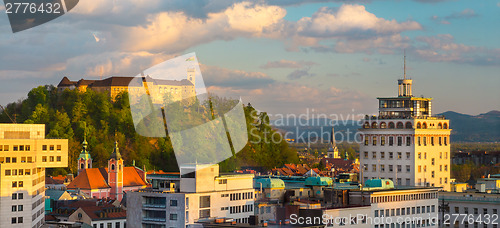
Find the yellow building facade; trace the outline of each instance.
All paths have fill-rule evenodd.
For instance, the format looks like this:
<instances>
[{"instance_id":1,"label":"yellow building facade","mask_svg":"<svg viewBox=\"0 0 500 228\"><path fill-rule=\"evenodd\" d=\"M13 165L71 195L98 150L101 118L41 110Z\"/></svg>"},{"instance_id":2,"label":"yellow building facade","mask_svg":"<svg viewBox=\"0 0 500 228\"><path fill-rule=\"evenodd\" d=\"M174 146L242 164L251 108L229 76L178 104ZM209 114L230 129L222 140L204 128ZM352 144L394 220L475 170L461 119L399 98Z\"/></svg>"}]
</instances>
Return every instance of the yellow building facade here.
<instances>
[{"instance_id":1,"label":"yellow building facade","mask_svg":"<svg viewBox=\"0 0 500 228\"><path fill-rule=\"evenodd\" d=\"M45 125L41 124L0 124L0 223L0 227L40 227L44 222L44 218L45 172L45 168L67 167L68 161L68 139L45 139Z\"/></svg>"}]
</instances>

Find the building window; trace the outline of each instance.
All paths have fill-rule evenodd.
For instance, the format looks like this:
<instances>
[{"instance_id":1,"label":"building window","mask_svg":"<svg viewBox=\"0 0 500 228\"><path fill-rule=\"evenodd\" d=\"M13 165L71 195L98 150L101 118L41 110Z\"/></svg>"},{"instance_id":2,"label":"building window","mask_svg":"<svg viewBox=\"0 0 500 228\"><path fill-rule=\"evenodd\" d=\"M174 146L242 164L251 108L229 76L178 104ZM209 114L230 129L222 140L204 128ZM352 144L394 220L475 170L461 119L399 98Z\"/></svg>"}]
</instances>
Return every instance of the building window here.
<instances>
[{"instance_id":1,"label":"building window","mask_svg":"<svg viewBox=\"0 0 500 228\"><path fill-rule=\"evenodd\" d=\"M432 158L431 161L431 165L435 165L435 158Z\"/></svg>"},{"instance_id":2,"label":"building window","mask_svg":"<svg viewBox=\"0 0 500 228\"><path fill-rule=\"evenodd\" d=\"M397 140L398 146L402 146L402 137L397 137L398 142Z\"/></svg>"},{"instance_id":3,"label":"building window","mask_svg":"<svg viewBox=\"0 0 500 228\"><path fill-rule=\"evenodd\" d=\"M373 164L372 167L372 171L375 172L376 172L377 169L375 164Z\"/></svg>"},{"instance_id":4,"label":"building window","mask_svg":"<svg viewBox=\"0 0 500 228\"><path fill-rule=\"evenodd\" d=\"M385 172L385 165L380 165L381 172Z\"/></svg>"},{"instance_id":5,"label":"building window","mask_svg":"<svg viewBox=\"0 0 500 228\"><path fill-rule=\"evenodd\" d=\"M431 145L434 146L434 137L431 137Z\"/></svg>"},{"instance_id":6,"label":"building window","mask_svg":"<svg viewBox=\"0 0 500 228\"><path fill-rule=\"evenodd\" d=\"M177 206L177 200L170 200L170 206Z\"/></svg>"},{"instance_id":7,"label":"building window","mask_svg":"<svg viewBox=\"0 0 500 228\"><path fill-rule=\"evenodd\" d=\"M418 159L421 159L421 152L419 152L418 155Z\"/></svg>"},{"instance_id":8,"label":"building window","mask_svg":"<svg viewBox=\"0 0 500 228\"><path fill-rule=\"evenodd\" d=\"M393 146L394 142L393 143L393 138L391 135L389 138L389 146Z\"/></svg>"},{"instance_id":9,"label":"building window","mask_svg":"<svg viewBox=\"0 0 500 228\"><path fill-rule=\"evenodd\" d=\"M363 145L368 145L369 143L369 138L367 137L365 137L365 144Z\"/></svg>"},{"instance_id":10,"label":"building window","mask_svg":"<svg viewBox=\"0 0 500 228\"><path fill-rule=\"evenodd\" d=\"M397 159L402 159L402 152L397 152L398 156Z\"/></svg>"},{"instance_id":11,"label":"building window","mask_svg":"<svg viewBox=\"0 0 500 228\"><path fill-rule=\"evenodd\" d=\"M406 172L408 172L408 174L411 170L410 165L406 165Z\"/></svg>"},{"instance_id":12,"label":"building window","mask_svg":"<svg viewBox=\"0 0 500 228\"><path fill-rule=\"evenodd\" d=\"M393 165L389 165L389 172L393 172Z\"/></svg>"},{"instance_id":13,"label":"building window","mask_svg":"<svg viewBox=\"0 0 500 228\"><path fill-rule=\"evenodd\" d=\"M435 171L432 171L431 173L431 177L434 178L435 176Z\"/></svg>"},{"instance_id":14,"label":"building window","mask_svg":"<svg viewBox=\"0 0 500 228\"><path fill-rule=\"evenodd\" d=\"M373 146L376 146L377 144L377 139L375 135L372 139Z\"/></svg>"},{"instance_id":15,"label":"building window","mask_svg":"<svg viewBox=\"0 0 500 228\"><path fill-rule=\"evenodd\" d=\"M389 152L389 159L391 159L392 161L393 157L393 152Z\"/></svg>"},{"instance_id":16,"label":"building window","mask_svg":"<svg viewBox=\"0 0 500 228\"><path fill-rule=\"evenodd\" d=\"M381 146L384 146L385 144L385 136L382 136L381 139Z\"/></svg>"},{"instance_id":17,"label":"building window","mask_svg":"<svg viewBox=\"0 0 500 228\"><path fill-rule=\"evenodd\" d=\"M368 159L368 152L364 152L364 158L367 159Z\"/></svg>"},{"instance_id":18,"label":"building window","mask_svg":"<svg viewBox=\"0 0 500 228\"><path fill-rule=\"evenodd\" d=\"M423 139L423 143L425 147L427 144L427 137L424 136Z\"/></svg>"},{"instance_id":19,"label":"building window","mask_svg":"<svg viewBox=\"0 0 500 228\"><path fill-rule=\"evenodd\" d=\"M376 159L377 155L376 157L376 152L372 152L372 158L375 159Z\"/></svg>"},{"instance_id":20,"label":"building window","mask_svg":"<svg viewBox=\"0 0 500 228\"><path fill-rule=\"evenodd\" d=\"M381 156L381 159L385 159L385 152L380 152Z\"/></svg>"},{"instance_id":21,"label":"building window","mask_svg":"<svg viewBox=\"0 0 500 228\"><path fill-rule=\"evenodd\" d=\"M409 160L411 155L411 153L410 152L406 152L406 159Z\"/></svg>"},{"instance_id":22,"label":"building window","mask_svg":"<svg viewBox=\"0 0 500 228\"><path fill-rule=\"evenodd\" d=\"M402 166L401 165L397 165L397 172L401 172L402 170Z\"/></svg>"},{"instance_id":23,"label":"building window","mask_svg":"<svg viewBox=\"0 0 500 228\"><path fill-rule=\"evenodd\" d=\"M177 220L177 214L170 214L170 220Z\"/></svg>"}]
</instances>

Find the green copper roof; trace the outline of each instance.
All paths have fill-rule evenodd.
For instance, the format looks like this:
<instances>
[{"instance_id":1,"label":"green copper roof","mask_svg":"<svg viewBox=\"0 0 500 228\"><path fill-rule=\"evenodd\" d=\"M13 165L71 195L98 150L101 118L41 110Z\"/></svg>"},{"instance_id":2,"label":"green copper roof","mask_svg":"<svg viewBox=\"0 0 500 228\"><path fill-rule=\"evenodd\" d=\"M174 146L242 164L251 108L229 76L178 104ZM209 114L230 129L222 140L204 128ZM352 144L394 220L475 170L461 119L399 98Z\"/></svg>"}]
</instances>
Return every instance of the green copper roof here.
<instances>
[{"instance_id":1,"label":"green copper roof","mask_svg":"<svg viewBox=\"0 0 500 228\"><path fill-rule=\"evenodd\" d=\"M276 178L262 178L258 179L255 179L254 186L254 188L260 188L260 183L262 183L262 188L285 188L285 184L283 180Z\"/></svg>"},{"instance_id":2,"label":"green copper roof","mask_svg":"<svg viewBox=\"0 0 500 228\"><path fill-rule=\"evenodd\" d=\"M394 187L394 182L389 179L372 179L365 181L364 187L368 189L368 190L373 189L393 189Z\"/></svg>"},{"instance_id":3,"label":"green copper roof","mask_svg":"<svg viewBox=\"0 0 500 228\"><path fill-rule=\"evenodd\" d=\"M90 154L87 150L87 146L88 144L86 140L86 134L84 137L84 140L82 144L83 146L82 145L82 150L80 154L78 160L79 158L79 160L83 158L85 160L91 159L91 155Z\"/></svg>"},{"instance_id":4,"label":"green copper roof","mask_svg":"<svg viewBox=\"0 0 500 228\"><path fill-rule=\"evenodd\" d=\"M305 185L308 186L331 186L333 183L332 179L329 177L321 177L317 176L319 177L308 177L305 181Z\"/></svg>"}]
</instances>

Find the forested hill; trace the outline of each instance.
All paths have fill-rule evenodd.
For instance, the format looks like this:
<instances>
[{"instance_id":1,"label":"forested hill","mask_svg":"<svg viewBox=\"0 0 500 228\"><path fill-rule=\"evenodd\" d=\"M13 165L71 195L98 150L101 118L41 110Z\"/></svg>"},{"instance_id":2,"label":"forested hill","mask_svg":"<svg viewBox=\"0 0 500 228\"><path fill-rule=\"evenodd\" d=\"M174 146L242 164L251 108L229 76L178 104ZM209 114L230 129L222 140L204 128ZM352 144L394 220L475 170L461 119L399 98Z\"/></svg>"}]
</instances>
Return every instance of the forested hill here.
<instances>
[{"instance_id":1,"label":"forested hill","mask_svg":"<svg viewBox=\"0 0 500 228\"><path fill-rule=\"evenodd\" d=\"M481 114L475 116L449 111L439 114L444 116L450 120L450 128L452 129L452 133L451 140L457 142L500 142L500 111L496 110Z\"/></svg>"},{"instance_id":2,"label":"forested hill","mask_svg":"<svg viewBox=\"0 0 500 228\"><path fill-rule=\"evenodd\" d=\"M59 173L76 172L76 160L80 152L85 130L91 155L93 159L93 167L105 167L113 149L115 138L119 141L120 152L127 166L134 164L142 168L169 171L178 171L174 152L169 138L148 138L136 134L131 116L128 96L126 92L119 94L113 102L107 94L92 91L80 92L73 90L67 90L58 93L54 86L40 86L31 90L25 99L8 104L4 111L0 109L0 123L11 123L13 118L18 123L27 123L46 124L46 134L48 138L64 138L69 139L69 168L53 171ZM269 125L269 119L266 113L258 113L250 104L244 107L246 118L249 138L249 142L260 142L254 144L248 143L246 147L237 154L236 158L232 158L220 163L221 171L230 171L242 166L259 166L269 168L280 167L285 163L297 163L298 159L296 151L290 148L284 140L279 140L279 134L271 134L274 132Z\"/></svg>"}]
</instances>

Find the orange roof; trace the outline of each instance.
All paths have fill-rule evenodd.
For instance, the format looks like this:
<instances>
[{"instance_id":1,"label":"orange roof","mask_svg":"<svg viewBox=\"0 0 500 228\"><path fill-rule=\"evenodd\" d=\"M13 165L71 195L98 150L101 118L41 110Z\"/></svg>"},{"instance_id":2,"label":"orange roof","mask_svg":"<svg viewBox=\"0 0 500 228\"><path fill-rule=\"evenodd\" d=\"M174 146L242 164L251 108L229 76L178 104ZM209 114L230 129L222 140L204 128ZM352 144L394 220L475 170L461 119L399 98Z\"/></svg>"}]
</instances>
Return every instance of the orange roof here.
<instances>
[{"instance_id":1,"label":"orange roof","mask_svg":"<svg viewBox=\"0 0 500 228\"><path fill-rule=\"evenodd\" d=\"M107 183L107 174L105 175L106 179L104 177L100 169L96 168L89 168L91 169L86 169L75 178L67 187L69 189L95 189L110 188L108 184Z\"/></svg>"},{"instance_id":2,"label":"orange roof","mask_svg":"<svg viewBox=\"0 0 500 228\"><path fill-rule=\"evenodd\" d=\"M134 167L124 167L123 178L124 178L123 185L124 187L131 186L145 186L147 185L145 181L139 174L139 171Z\"/></svg>"},{"instance_id":3,"label":"orange roof","mask_svg":"<svg viewBox=\"0 0 500 228\"><path fill-rule=\"evenodd\" d=\"M108 184L108 176L106 168L89 168L91 169L86 169L71 182L67 187L69 189L94 189L111 188ZM146 186L147 184L143 178L139 173L140 171L142 174L142 170L138 170L134 167L124 167L123 172L123 187L138 186Z\"/></svg>"}]
</instances>

